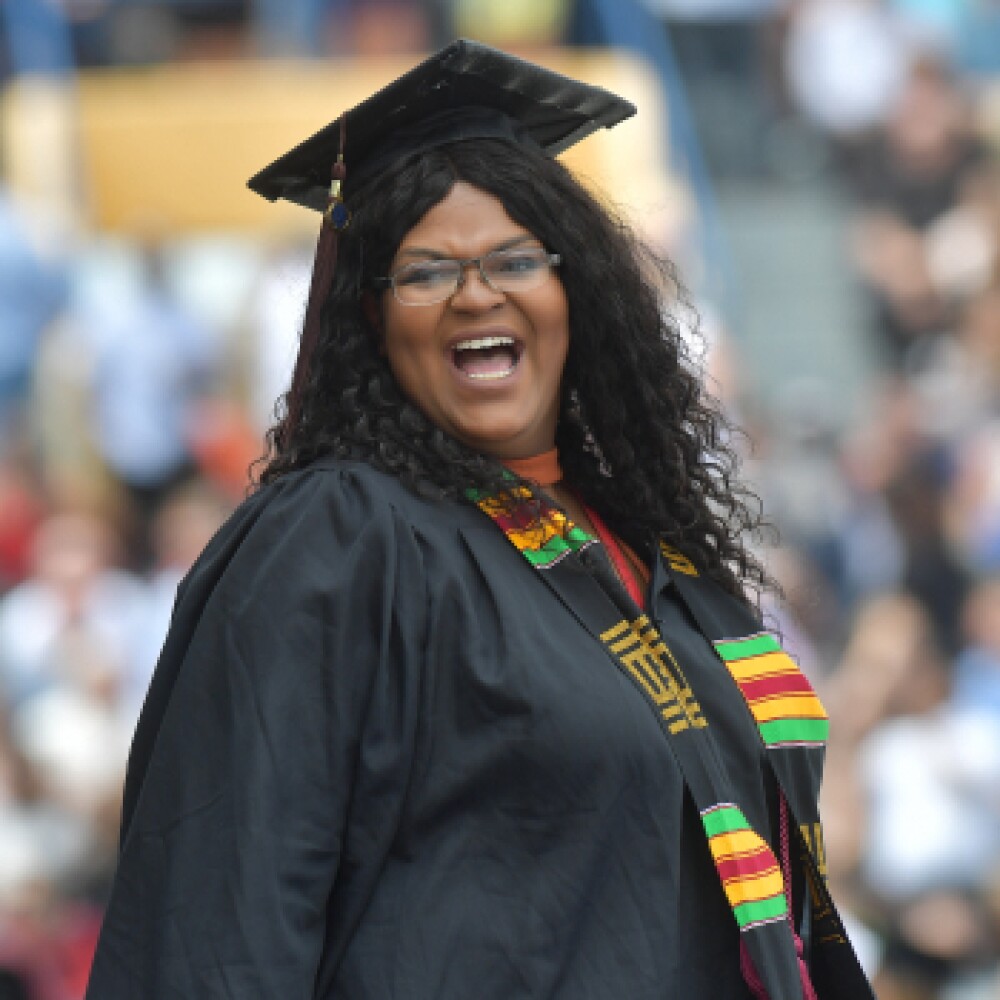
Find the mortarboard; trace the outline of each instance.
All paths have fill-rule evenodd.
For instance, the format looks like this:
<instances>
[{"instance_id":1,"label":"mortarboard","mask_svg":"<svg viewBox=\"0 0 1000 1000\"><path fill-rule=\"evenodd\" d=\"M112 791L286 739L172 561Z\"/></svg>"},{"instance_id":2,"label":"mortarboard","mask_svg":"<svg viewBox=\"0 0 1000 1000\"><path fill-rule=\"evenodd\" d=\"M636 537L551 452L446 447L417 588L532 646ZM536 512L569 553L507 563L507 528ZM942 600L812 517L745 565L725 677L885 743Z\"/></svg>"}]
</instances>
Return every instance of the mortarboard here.
<instances>
[{"instance_id":1,"label":"mortarboard","mask_svg":"<svg viewBox=\"0 0 1000 1000\"><path fill-rule=\"evenodd\" d=\"M609 128L636 113L633 104L606 90L573 79L479 43L463 39L455 41L343 115L256 174L248 183L251 189L272 201L281 198L321 212L328 207L331 167L343 153L350 191L358 190L366 180L406 156L450 142L476 138L501 138L534 145L553 157L600 128Z\"/></svg>"},{"instance_id":2,"label":"mortarboard","mask_svg":"<svg viewBox=\"0 0 1000 1000\"><path fill-rule=\"evenodd\" d=\"M331 284L337 257L337 233L350 222L343 194L353 194L388 167L408 157L448 143L470 139L497 138L534 147L553 157L598 129L611 127L636 113L634 105L611 92L562 75L477 42L463 39L453 42L270 164L249 180L249 188L272 201L281 198L323 213L300 347L280 438L287 441L299 418L303 389L319 331L319 315Z\"/></svg>"}]
</instances>

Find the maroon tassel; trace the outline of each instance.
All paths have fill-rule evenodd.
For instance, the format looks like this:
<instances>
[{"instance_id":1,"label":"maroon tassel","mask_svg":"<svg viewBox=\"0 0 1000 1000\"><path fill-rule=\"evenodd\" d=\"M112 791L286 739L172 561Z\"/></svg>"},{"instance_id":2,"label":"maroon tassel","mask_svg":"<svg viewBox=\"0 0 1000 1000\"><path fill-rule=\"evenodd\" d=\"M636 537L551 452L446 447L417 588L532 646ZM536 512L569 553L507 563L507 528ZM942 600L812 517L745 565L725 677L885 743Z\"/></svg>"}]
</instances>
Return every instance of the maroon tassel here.
<instances>
[{"instance_id":1,"label":"maroon tassel","mask_svg":"<svg viewBox=\"0 0 1000 1000\"><path fill-rule=\"evenodd\" d=\"M783 791L779 791L781 864L789 917L797 958L800 981L803 992L803 1000L818 1000L804 956L804 945L794 926L789 826L789 809ZM743 977L755 1000L770 1000L767 990L754 964L745 942L741 938L740 945L740 966Z\"/></svg>"},{"instance_id":2,"label":"maroon tassel","mask_svg":"<svg viewBox=\"0 0 1000 1000\"><path fill-rule=\"evenodd\" d=\"M338 258L339 232L349 224L350 217L342 198L342 186L346 173L343 157L345 141L345 118L340 118L340 142L338 158L332 166L330 191L318 238L299 351L295 365L280 437L280 448L288 448L301 415L303 397L309 380L311 363L320 335L320 319L323 306L330 292Z\"/></svg>"}]
</instances>

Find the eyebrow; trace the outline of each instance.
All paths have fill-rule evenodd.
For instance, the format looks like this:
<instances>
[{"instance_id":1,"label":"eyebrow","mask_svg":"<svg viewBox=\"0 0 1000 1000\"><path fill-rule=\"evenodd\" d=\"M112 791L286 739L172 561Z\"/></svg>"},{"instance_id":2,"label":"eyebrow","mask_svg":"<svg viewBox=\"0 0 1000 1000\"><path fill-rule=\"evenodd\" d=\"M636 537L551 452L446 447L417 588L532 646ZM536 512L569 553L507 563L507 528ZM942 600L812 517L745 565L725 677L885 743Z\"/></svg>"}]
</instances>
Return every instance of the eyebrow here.
<instances>
[{"instance_id":1,"label":"eyebrow","mask_svg":"<svg viewBox=\"0 0 1000 1000\"><path fill-rule=\"evenodd\" d=\"M419 247L408 247L398 252L397 258L410 257L416 257L441 260L448 260L459 259L435 249ZM511 238L496 245L478 256L484 256L490 253L509 249L526 242L541 243L534 235L528 233Z\"/></svg>"}]
</instances>

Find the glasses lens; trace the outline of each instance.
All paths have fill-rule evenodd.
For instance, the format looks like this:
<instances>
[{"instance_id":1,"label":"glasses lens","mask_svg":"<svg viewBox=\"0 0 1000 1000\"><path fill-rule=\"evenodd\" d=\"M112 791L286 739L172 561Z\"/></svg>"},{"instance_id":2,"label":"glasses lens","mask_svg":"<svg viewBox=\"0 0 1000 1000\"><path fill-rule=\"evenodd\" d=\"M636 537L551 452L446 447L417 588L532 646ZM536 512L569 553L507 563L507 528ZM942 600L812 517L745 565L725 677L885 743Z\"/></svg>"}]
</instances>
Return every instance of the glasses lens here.
<instances>
[{"instance_id":1,"label":"glasses lens","mask_svg":"<svg viewBox=\"0 0 1000 1000\"><path fill-rule=\"evenodd\" d=\"M515 291L531 289L541 284L547 275L551 265L549 255L544 249L536 247L526 247L496 251L483 257L483 269L489 281L494 287L504 291Z\"/></svg>"},{"instance_id":2,"label":"glasses lens","mask_svg":"<svg viewBox=\"0 0 1000 1000\"><path fill-rule=\"evenodd\" d=\"M455 260L431 260L418 262L404 266L393 275L394 290L397 298L402 302L410 304L429 304L447 298L456 290L460 273L460 266Z\"/></svg>"}]
</instances>

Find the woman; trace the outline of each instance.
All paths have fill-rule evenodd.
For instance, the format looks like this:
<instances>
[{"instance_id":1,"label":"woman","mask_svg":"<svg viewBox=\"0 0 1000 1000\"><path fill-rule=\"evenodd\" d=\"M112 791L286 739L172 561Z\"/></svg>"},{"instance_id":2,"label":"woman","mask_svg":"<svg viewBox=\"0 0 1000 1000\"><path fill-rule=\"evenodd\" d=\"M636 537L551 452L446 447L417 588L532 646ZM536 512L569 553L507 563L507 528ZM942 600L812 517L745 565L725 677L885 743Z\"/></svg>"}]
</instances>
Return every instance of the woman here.
<instances>
[{"instance_id":1,"label":"woman","mask_svg":"<svg viewBox=\"0 0 1000 1000\"><path fill-rule=\"evenodd\" d=\"M867 989L822 882L815 796L825 717L803 678L756 621L744 591L765 579L740 537L754 519L734 486L718 415L707 403L652 281L651 258L546 151L630 112L620 99L464 41L453 46L259 175L254 187L315 205L316 165L337 158L296 375L257 490L212 542L180 590L175 616L129 760L120 865L88 994L94 1000L130 997L421 998L742 998L864 997Z\"/></svg>"}]
</instances>

